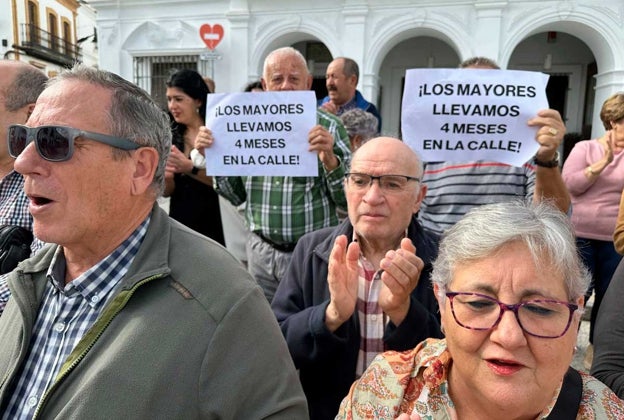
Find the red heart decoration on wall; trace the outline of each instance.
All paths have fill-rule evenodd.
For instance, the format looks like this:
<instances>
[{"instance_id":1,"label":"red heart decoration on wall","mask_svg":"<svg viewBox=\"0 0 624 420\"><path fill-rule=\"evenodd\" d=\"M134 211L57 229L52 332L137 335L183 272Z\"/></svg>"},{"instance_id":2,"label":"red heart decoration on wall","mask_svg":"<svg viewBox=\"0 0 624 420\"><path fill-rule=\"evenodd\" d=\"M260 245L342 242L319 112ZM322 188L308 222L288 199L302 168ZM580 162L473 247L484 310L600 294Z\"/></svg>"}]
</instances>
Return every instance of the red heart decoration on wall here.
<instances>
[{"instance_id":1,"label":"red heart decoration on wall","mask_svg":"<svg viewBox=\"0 0 624 420\"><path fill-rule=\"evenodd\" d=\"M217 24L213 25L207 24L203 24L199 30L200 36L202 40L210 50L214 50L219 43L222 39L224 35L224 30L221 24Z\"/></svg>"}]
</instances>

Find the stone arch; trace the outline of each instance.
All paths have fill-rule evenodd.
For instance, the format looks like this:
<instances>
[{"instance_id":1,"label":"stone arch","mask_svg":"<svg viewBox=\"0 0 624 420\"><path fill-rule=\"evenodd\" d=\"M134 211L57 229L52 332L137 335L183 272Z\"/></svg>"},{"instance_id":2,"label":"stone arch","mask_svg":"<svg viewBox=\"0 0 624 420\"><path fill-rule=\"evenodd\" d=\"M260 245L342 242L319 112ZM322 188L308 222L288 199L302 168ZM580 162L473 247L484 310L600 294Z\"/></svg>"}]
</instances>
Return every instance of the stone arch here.
<instances>
[{"instance_id":1,"label":"stone arch","mask_svg":"<svg viewBox=\"0 0 624 420\"><path fill-rule=\"evenodd\" d=\"M336 37L329 34L328 28L315 21L307 20L303 20L298 16L294 16L290 19L282 19L265 23L257 29L257 40L251 48L252 52L250 56L250 71L255 71L254 77L262 74L262 68L265 57L274 49L312 39L315 39L323 43L335 57L339 51L337 47L339 41Z\"/></svg>"},{"instance_id":2,"label":"stone arch","mask_svg":"<svg viewBox=\"0 0 624 420\"><path fill-rule=\"evenodd\" d=\"M523 16L518 21L510 22L508 30L509 35L501 47L500 61L502 66L506 66L516 46L527 37L536 33L547 31L558 31L565 32L578 38L587 44L592 51L597 61L599 72L616 67L623 67L624 56L616 57L613 53L621 48L621 41L611 29L611 25L605 25L604 18L598 19L596 13L579 12L579 10L571 9L566 11L553 9L549 11L540 10ZM620 24L613 21L613 26Z\"/></svg>"},{"instance_id":3,"label":"stone arch","mask_svg":"<svg viewBox=\"0 0 624 420\"><path fill-rule=\"evenodd\" d=\"M390 18L384 17L375 24L372 32L380 35L371 40L370 47L366 49L370 55L365 61L364 73L372 75L378 73L384 59L390 50L404 40L421 36L427 36L439 39L449 45L461 57L470 56L473 50L469 42L471 38L468 34L460 29L463 25L458 22L452 21L435 13L428 14L425 10L406 15L402 15Z\"/></svg>"},{"instance_id":4,"label":"stone arch","mask_svg":"<svg viewBox=\"0 0 624 420\"><path fill-rule=\"evenodd\" d=\"M567 3L562 3L558 8L554 9L536 11L509 23L508 28L508 36L501 48L501 63L505 68L515 48L525 38L536 33L547 31L558 31L567 33L576 37L587 45L595 57L598 72L596 81L591 138L596 137L602 133L602 127L599 115L603 101L615 90L621 89L622 84L620 75L624 73L624 56L614 54L621 49L621 39L616 33L617 28L622 26L616 19L619 15L602 11L607 9L600 9L581 7Z\"/></svg>"}]
</instances>

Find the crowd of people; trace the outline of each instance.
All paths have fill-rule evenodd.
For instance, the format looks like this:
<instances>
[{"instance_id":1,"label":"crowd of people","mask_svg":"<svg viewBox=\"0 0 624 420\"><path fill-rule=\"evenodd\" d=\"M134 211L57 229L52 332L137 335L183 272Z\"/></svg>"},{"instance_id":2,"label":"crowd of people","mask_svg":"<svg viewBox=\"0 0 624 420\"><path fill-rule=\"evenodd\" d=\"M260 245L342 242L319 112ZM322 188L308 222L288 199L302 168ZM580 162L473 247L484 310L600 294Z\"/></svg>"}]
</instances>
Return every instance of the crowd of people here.
<instances>
[{"instance_id":1,"label":"crowd of people","mask_svg":"<svg viewBox=\"0 0 624 420\"><path fill-rule=\"evenodd\" d=\"M144 90L112 73L78 64L50 79L27 63L0 61L0 132L7 140L0 149L0 420L44 418L402 419L583 419L624 418L624 311L618 301L624 292L624 168L620 168L624 147L624 93L614 94L604 102L601 114L605 135L577 143L562 167L558 154L567 128L556 109L540 109L525 123L535 129L536 155L520 168L492 161L426 162L401 139L382 135L378 109L358 91L359 67L353 59L338 56L326 67L327 96L317 103L314 124L307 133L307 150L315 155L318 176L214 176L206 158L221 140L205 122L207 94L216 92L214 81L190 69L175 70L166 81L167 110L162 110ZM274 49L265 59L261 80L247 83L244 92L310 91L313 82L304 56L292 47ZM592 292L594 296L586 370L571 368L583 312ZM494 61L476 56L460 64L465 69L499 69ZM160 196L170 197L169 214L157 203Z\"/></svg>"}]
</instances>

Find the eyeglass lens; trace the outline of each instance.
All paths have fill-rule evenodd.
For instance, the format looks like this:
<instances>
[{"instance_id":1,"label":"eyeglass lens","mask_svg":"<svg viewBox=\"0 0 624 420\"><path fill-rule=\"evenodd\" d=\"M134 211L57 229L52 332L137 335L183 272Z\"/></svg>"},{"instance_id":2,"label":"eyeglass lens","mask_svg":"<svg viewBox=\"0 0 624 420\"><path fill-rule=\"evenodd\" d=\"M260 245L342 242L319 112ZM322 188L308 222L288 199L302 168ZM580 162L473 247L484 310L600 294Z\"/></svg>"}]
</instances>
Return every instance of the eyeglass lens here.
<instances>
[{"instance_id":1,"label":"eyeglass lens","mask_svg":"<svg viewBox=\"0 0 624 420\"><path fill-rule=\"evenodd\" d=\"M519 304L515 310L509 307L507 309L515 312L518 322L523 330L532 335L553 338L563 335L567 330L571 321L572 311L567 303L547 300L534 300ZM451 304L454 317L459 324L467 328L478 330L487 330L494 327L499 321L505 309L497 300L484 295L466 294L460 294L451 297Z\"/></svg>"},{"instance_id":2,"label":"eyeglass lens","mask_svg":"<svg viewBox=\"0 0 624 420\"><path fill-rule=\"evenodd\" d=\"M365 189L369 187L376 178L379 182L380 188L387 191L400 191L404 189L409 181L408 177L396 175L383 175L375 177L367 174L352 173L347 176L349 181L356 189Z\"/></svg>"},{"instance_id":3,"label":"eyeglass lens","mask_svg":"<svg viewBox=\"0 0 624 420\"><path fill-rule=\"evenodd\" d=\"M37 150L43 158L54 161L59 161L66 160L69 156L71 148L70 144L73 140L68 132L61 127L43 127L35 129L35 139ZM9 131L9 142L10 152L13 157L16 157L23 152L27 145L28 128L19 126L12 126Z\"/></svg>"}]
</instances>

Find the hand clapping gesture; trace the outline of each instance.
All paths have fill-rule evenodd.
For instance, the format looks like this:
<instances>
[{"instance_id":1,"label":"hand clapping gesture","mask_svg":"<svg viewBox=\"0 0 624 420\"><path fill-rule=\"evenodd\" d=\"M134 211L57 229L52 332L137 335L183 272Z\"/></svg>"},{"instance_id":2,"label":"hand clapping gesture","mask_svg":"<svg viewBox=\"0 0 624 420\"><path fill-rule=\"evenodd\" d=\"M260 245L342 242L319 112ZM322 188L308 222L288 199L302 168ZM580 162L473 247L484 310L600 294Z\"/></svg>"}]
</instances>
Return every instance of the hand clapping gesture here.
<instances>
[{"instance_id":1,"label":"hand clapping gesture","mask_svg":"<svg viewBox=\"0 0 624 420\"><path fill-rule=\"evenodd\" d=\"M380 266L384 271L381 277L383 284L379 296L379 303L385 314L389 316L391 321L398 326L403 320L409 311L410 303L410 297L412 292L418 284L420 274L424 266L422 259L415 255L416 249L409 238L402 238L399 250L392 250L387 252L385 257L380 261Z\"/></svg>"},{"instance_id":2,"label":"hand clapping gesture","mask_svg":"<svg viewBox=\"0 0 624 420\"><path fill-rule=\"evenodd\" d=\"M353 242L347 245L348 241L346 235L341 235L336 238L330 257L328 268L328 276L327 280L330 293L330 303L326 310L326 315L325 324L332 333L337 329L347 320L351 317L355 310L358 293L358 260L360 252L360 248L358 242Z\"/></svg>"},{"instance_id":3,"label":"hand clapping gesture","mask_svg":"<svg viewBox=\"0 0 624 420\"><path fill-rule=\"evenodd\" d=\"M399 249L388 251L380 263L380 267L384 270L381 275L382 285L379 296L379 303L385 313L395 325L399 325L403 320L409 311L411 293L417 285L424 263L415 253L416 249L409 238L403 238ZM359 244L355 241L349 244L345 235L340 235L336 240L330 256L328 271L328 285L330 293L330 303L327 308L325 322L329 330L333 332L352 316L355 310L358 296L358 260L360 252Z\"/></svg>"}]
</instances>

